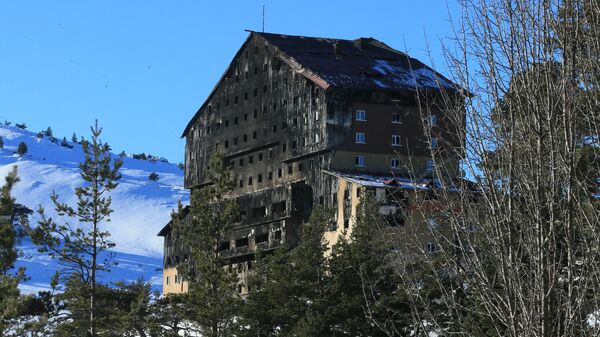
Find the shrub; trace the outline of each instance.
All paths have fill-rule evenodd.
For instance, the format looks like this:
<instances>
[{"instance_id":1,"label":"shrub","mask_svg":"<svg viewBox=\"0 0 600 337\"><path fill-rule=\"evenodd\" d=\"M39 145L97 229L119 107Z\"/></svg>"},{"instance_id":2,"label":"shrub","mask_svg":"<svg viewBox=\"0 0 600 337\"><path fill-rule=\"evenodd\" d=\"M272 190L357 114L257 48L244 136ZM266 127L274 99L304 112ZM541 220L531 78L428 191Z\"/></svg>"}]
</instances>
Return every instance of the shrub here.
<instances>
[{"instance_id":1,"label":"shrub","mask_svg":"<svg viewBox=\"0 0 600 337\"><path fill-rule=\"evenodd\" d=\"M28 149L26 144L24 142L20 142L22 143L19 143L16 153L21 156L27 153Z\"/></svg>"},{"instance_id":2,"label":"shrub","mask_svg":"<svg viewBox=\"0 0 600 337\"><path fill-rule=\"evenodd\" d=\"M27 127L25 123L19 124L21 123L16 123L15 126L21 129L26 129Z\"/></svg>"},{"instance_id":3,"label":"shrub","mask_svg":"<svg viewBox=\"0 0 600 337\"><path fill-rule=\"evenodd\" d=\"M148 178L150 181L154 181L155 182L159 180L159 175L157 173L153 172L148 176Z\"/></svg>"}]
</instances>

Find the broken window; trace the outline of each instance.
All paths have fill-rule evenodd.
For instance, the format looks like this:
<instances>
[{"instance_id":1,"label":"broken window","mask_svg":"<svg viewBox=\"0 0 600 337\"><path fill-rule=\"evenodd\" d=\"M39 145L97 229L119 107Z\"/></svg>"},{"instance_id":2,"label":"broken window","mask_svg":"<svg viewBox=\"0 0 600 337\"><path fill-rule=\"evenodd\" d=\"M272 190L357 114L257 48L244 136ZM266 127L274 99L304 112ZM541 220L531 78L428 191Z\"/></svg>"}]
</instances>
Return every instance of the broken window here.
<instances>
[{"instance_id":1,"label":"broken window","mask_svg":"<svg viewBox=\"0 0 600 337\"><path fill-rule=\"evenodd\" d=\"M278 202L272 204L272 213L274 214L278 214L285 213L286 211L286 200Z\"/></svg>"},{"instance_id":2,"label":"broken window","mask_svg":"<svg viewBox=\"0 0 600 337\"><path fill-rule=\"evenodd\" d=\"M268 233L264 233L266 234L257 235L255 238L255 244L259 244L261 243L268 242Z\"/></svg>"},{"instance_id":3,"label":"broken window","mask_svg":"<svg viewBox=\"0 0 600 337\"><path fill-rule=\"evenodd\" d=\"M246 238L236 239L235 244L236 248L244 247L248 246L248 238Z\"/></svg>"},{"instance_id":4,"label":"broken window","mask_svg":"<svg viewBox=\"0 0 600 337\"><path fill-rule=\"evenodd\" d=\"M230 250L230 241L224 241L219 244L219 251L223 251Z\"/></svg>"},{"instance_id":5,"label":"broken window","mask_svg":"<svg viewBox=\"0 0 600 337\"><path fill-rule=\"evenodd\" d=\"M262 206L261 207L257 207L252 209L252 217L255 218L259 218L264 217L267 215L266 211L266 207Z\"/></svg>"}]
</instances>

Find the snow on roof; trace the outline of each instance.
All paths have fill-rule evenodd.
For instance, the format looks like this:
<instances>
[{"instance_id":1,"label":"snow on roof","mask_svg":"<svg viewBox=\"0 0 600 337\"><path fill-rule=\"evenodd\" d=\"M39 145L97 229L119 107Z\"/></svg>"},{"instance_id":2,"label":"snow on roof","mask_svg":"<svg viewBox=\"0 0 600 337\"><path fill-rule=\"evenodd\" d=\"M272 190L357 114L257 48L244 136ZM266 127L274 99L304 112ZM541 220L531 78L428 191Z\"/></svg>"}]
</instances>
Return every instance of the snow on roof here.
<instances>
[{"instance_id":1,"label":"snow on roof","mask_svg":"<svg viewBox=\"0 0 600 337\"><path fill-rule=\"evenodd\" d=\"M392 176L374 175L363 173L354 173L334 171L325 171L326 173L343 178L350 182L358 184L362 186L369 187L395 188L417 190L421 190L438 189L442 188L442 184L438 178L419 178ZM471 191L480 191L480 189L472 182L463 179L462 181ZM451 192L458 192L459 188L454 184L446 188Z\"/></svg>"}]
</instances>

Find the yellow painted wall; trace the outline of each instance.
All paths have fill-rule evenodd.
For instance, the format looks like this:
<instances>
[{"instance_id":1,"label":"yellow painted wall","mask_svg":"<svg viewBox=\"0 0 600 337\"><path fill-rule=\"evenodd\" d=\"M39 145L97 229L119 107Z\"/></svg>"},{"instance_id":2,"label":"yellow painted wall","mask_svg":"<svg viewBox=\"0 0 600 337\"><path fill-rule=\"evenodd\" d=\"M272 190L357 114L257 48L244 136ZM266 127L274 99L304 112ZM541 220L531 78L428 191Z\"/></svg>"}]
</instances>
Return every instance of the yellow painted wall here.
<instances>
[{"instance_id":1,"label":"yellow painted wall","mask_svg":"<svg viewBox=\"0 0 600 337\"><path fill-rule=\"evenodd\" d=\"M188 282L182 282L180 278L175 282L175 277L178 273L176 268L163 268L163 295L174 294L186 293L188 290Z\"/></svg>"}]
</instances>

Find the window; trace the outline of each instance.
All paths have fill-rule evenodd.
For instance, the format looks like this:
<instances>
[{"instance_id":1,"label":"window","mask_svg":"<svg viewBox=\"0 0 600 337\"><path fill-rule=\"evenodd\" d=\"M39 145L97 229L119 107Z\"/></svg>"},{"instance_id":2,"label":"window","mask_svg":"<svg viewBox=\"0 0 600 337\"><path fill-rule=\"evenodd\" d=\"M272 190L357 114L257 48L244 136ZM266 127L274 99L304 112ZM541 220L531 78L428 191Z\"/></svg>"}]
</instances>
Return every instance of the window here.
<instances>
[{"instance_id":1,"label":"window","mask_svg":"<svg viewBox=\"0 0 600 337\"><path fill-rule=\"evenodd\" d=\"M229 142L227 140L224 142L224 146L226 150L229 146Z\"/></svg>"},{"instance_id":2,"label":"window","mask_svg":"<svg viewBox=\"0 0 600 337\"><path fill-rule=\"evenodd\" d=\"M435 115L431 115L430 118L430 125L432 126L436 126L437 124L437 116Z\"/></svg>"},{"instance_id":3,"label":"window","mask_svg":"<svg viewBox=\"0 0 600 337\"><path fill-rule=\"evenodd\" d=\"M429 171L433 171L435 169L435 165L434 161L430 159L431 160L427 160L426 165L426 170Z\"/></svg>"},{"instance_id":4,"label":"window","mask_svg":"<svg viewBox=\"0 0 600 337\"><path fill-rule=\"evenodd\" d=\"M246 121L248 120L248 115L246 112L243 117L245 122Z\"/></svg>"},{"instance_id":5,"label":"window","mask_svg":"<svg viewBox=\"0 0 600 337\"><path fill-rule=\"evenodd\" d=\"M262 174L259 174L258 177L258 183L262 183Z\"/></svg>"},{"instance_id":6,"label":"window","mask_svg":"<svg viewBox=\"0 0 600 337\"><path fill-rule=\"evenodd\" d=\"M271 159L273 156L273 151L272 149L268 149L267 156L267 158Z\"/></svg>"},{"instance_id":7,"label":"window","mask_svg":"<svg viewBox=\"0 0 600 337\"><path fill-rule=\"evenodd\" d=\"M233 145L237 145L238 143L238 139L236 136L233 141Z\"/></svg>"},{"instance_id":8,"label":"window","mask_svg":"<svg viewBox=\"0 0 600 337\"><path fill-rule=\"evenodd\" d=\"M298 141L294 140L293 139L291 147L292 149L296 149L297 147L297 142Z\"/></svg>"},{"instance_id":9,"label":"window","mask_svg":"<svg viewBox=\"0 0 600 337\"><path fill-rule=\"evenodd\" d=\"M243 141L246 142L247 142L248 138L246 134L244 134L243 137Z\"/></svg>"},{"instance_id":10,"label":"window","mask_svg":"<svg viewBox=\"0 0 600 337\"><path fill-rule=\"evenodd\" d=\"M399 135L392 135L392 146L401 146L401 139Z\"/></svg>"},{"instance_id":11,"label":"window","mask_svg":"<svg viewBox=\"0 0 600 337\"><path fill-rule=\"evenodd\" d=\"M239 163L238 167L243 167L244 165L244 160L242 157L240 160L239 158Z\"/></svg>"},{"instance_id":12,"label":"window","mask_svg":"<svg viewBox=\"0 0 600 337\"><path fill-rule=\"evenodd\" d=\"M241 189L243 186L243 179L239 179L238 187L239 186Z\"/></svg>"},{"instance_id":13,"label":"window","mask_svg":"<svg viewBox=\"0 0 600 337\"><path fill-rule=\"evenodd\" d=\"M438 142L437 138L431 138L431 149L437 149L438 147Z\"/></svg>"},{"instance_id":14,"label":"window","mask_svg":"<svg viewBox=\"0 0 600 337\"><path fill-rule=\"evenodd\" d=\"M366 121L366 111L364 110L356 110L355 119L355 120L360 121Z\"/></svg>"},{"instance_id":15,"label":"window","mask_svg":"<svg viewBox=\"0 0 600 337\"><path fill-rule=\"evenodd\" d=\"M435 253L437 250L437 245L434 243L427 243L426 248L426 252L430 254Z\"/></svg>"},{"instance_id":16,"label":"window","mask_svg":"<svg viewBox=\"0 0 600 337\"><path fill-rule=\"evenodd\" d=\"M271 171L269 171L267 175L268 177L268 179L269 181L273 179L273 172Z\"/></svg>"},{"instance_id":17,"label":"window","mask_svg":"<svg viewBox=\"0 0 600 337\"><path fill-rule=\"evenodd\" d=\"M356 143L363 144L367 143L366 142L366 140L365 133L356 133Z\"/></svg>"},{"instance_id":18,"label":"window","mask_svg":"<svg viewBox=\"0 0 600 337\"><path fill-rule=\"evenodd\" d=\"M278 169L278 178L281 178L282 176L282 169L280 169L282 168Z\"/></svg>"},{"instance_id":19,"label":"window","mask_svg":"<svg viewBox=\"0 0 600 337\"><path fill-rule=\"evenodd\" d=\"M229 120L225 120L225 127L229 127Z\"/></svg>"},{"instance_id":20,"label":"window","mask_svg":"<svg viewBox=\"0 0 600 337\"><path fill-rule=\"evenodd\" d=\"M288 166L288 175L292 175L293 173L293 166L294 165L290 164Z\"/></svg>"},{"instance_id":21,"label":"window","mask_svg":"<svg viewBox=\"0 0 600 337\"><path fill-rule=\"evenodd\" d=\"M253 155L250 155L248 158L248 163L249 165L253 164L253 159L254 159Z\"/></svg>"},{"instance_id":22,"label":"window","mask_svg":"<svg viewBox=\"0 0 600 337\"><path fill-rule=\"evenodd\" d=\"M253 131L253 140L256 140L257 138L257 132L255 131Z\"/></svg>"},{"instance_id":23,"label":"window","mask_svg":"<svg viewBox=\"0 0 600 337\"><path fill-rule=\"evenodd\" d=\"M169 285L170 283L170 278L168 275L166 278L166 284Z\"/></svg>"},{"instance_id":24,"label":"window","mask_svg":"<svg viewBox=\"0 0 600 337\"><path fill-rule=\"evenodd\" d=\"M249 177L248 180L248 186L254 185L253 184L253 177Z\"/></svg>"},{"instance_id":25,"label":"window","mask_svg":"<svg viewBox=\"0 0 600 337\"><path fill-rule=\"evenodd\" d=\"M392 158L390 162L390 167L396 169L400 167L400 160L397 158Z\"/></svg>"},{"instance_id":26,"label":"window","mask_svg":"<svg viewBox=\"0 0 600 337\"><path fill-rule=\"evenodd\" d=\"M303 172L304 167L302 163L299 163L298 166L298 170L299 172Z\"/></svg>"},{"instance_id":27,"label":"window","mask_svg":"<svg viewBox=\"0 0 600 337\"><path fill-rule=\"evenodd\" d=\"M179 283L179 279L177 273L174 278L174 280L176 284Z\"/></svg>"},{"instance_id":28,"label":"window","mask_svg":"<svg viewBox=\"0 0 600 337\"><path fill-rule=\"evenodd\" d=\"M436 219L432 217L428 217L426 220L427 225L430 230L436 229L438 227L438 223Z\"/></svg>"},{"instance_id":29,"label":"window","mask_svg":"<svg viewBox=\"0 0 600 337\"><path fill-rule=\"evenodd\" d=\"M287 147L286 143L283 143L282 146L282 152L286 152L287 148Z\"/></svg>"},{"instance_id":30,"label":"window","mask_svg":"<svg viewBox=\"0 0 600 337\"><path fill-rule=\"evenodd\" d=\"M392 123L396 123L397 124L401 123L401 118L400 113L392 113Z\"/></svg>"},{"instance_id":31,"label":"window","mask_svg":"<svg viewBox=\"0 0 600 337\"><path fill-rule=\"evenodd\" d=\"M277 125L272 125L272 132L275 133L277 132Z\"/></svg>"},{"instance_id":32,"label":"window","mask_svg":"<svg viewBox=\"0 0 600 337\"><path fill-rule=\"evenodd\" d=\"M364 167L365 165L365 160L364 156L360 156L360 155L355 157L355 165L358 166Z\"/></svg>"},{"instance_id":33,"label":"window","mask_svg":"<svg viewBox=\"0 0 600 337\"><path fill-rule=\"evenodd\" d=\"M264 153L260 152L258 154L258 160L259 162L263 160L263 154Z\"/></svg>"}]
</instances>

